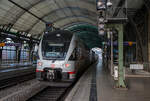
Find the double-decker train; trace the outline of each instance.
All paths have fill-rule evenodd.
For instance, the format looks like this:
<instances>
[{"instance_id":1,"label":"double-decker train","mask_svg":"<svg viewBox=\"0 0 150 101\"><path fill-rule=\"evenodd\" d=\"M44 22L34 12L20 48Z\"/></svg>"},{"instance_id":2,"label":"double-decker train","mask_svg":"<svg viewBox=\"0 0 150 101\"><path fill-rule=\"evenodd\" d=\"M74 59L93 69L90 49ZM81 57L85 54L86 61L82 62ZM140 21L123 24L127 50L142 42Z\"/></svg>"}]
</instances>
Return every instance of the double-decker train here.
<instances>
[{"instance_id":1,"label":"double-decker train","mask_svg":"<svg viewBox=\"0 0 150 101\"><path fill-rule=\"evenodd\" d=\"M38 55L39 59L37 61L36 76L38 80L61 81L72 81L79 75L94 61L95 61L95 56L94 52L90 51L84 43L74 34L69 31L61 30L55 30L57 31L49 32L45 32L42 37L39 46L38 51Z\"/></svg>"}]
</instances>

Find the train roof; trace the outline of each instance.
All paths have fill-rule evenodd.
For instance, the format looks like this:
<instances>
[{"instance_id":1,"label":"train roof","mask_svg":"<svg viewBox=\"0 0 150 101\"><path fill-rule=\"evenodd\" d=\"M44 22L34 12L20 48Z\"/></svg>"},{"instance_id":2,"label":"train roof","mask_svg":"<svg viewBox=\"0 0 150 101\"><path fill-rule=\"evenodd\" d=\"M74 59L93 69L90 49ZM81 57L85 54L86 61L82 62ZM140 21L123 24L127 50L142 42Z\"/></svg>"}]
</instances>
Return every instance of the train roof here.
<instances>
[{"instance_id":1,"label":"train roof","mask_svg":"<svg viewBox=\"0 0 150 101\"><path fill-rule=\"evenodd\" d=\"M46 33L45 31L45 34L43 36L43 40L47 40L56 41L62 40L60 41L71 41L73 34L72 32L65 30L57 30L50 32Z\"/></svg>"}]
</instances>

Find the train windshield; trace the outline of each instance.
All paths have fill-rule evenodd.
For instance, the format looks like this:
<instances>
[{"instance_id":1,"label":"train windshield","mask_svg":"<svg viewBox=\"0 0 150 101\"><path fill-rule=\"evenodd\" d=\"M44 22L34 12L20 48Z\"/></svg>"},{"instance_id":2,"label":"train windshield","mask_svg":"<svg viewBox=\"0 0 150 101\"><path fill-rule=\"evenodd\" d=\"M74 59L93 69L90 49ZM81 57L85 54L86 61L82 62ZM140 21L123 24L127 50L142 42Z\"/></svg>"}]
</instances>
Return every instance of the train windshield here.
<instances>
[{"instance_id":1,"label":"train windshield","mask_svg":"<svg viewBox=\"0 0 150 101\"><path fill-rule=\"evenodd\" d=\"M42 50L43 58L48 59L64 59L66 56L69 45L68 43L52 43L47 41L43 41L42 48Z\"/></svg>"}]
</instances>

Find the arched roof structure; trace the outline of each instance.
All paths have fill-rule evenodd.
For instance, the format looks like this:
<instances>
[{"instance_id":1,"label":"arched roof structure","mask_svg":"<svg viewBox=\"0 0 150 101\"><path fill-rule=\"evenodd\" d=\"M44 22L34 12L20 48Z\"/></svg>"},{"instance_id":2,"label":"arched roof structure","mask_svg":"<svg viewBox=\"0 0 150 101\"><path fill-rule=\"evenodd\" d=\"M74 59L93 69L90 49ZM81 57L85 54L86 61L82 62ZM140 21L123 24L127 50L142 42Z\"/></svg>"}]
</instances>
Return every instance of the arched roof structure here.
<instances>
[{"instance_id":1,"label":"arched roof structure","mask_svg":"<svg viewBox=\"0 0 150 101\"><path fill-rule=\"evenodd\" d=\"M93 48L94 46L98 47L100 43L103 39L101 38L98 39L97 22L97 21L96 0L0 0L0 29L2 25L3 26L10 26L11 31L13 31L13 33L22 34L28 37L32 37L29 39L39 39L45 29L45 22L50 22L54 24L54 27L58 28L71 30L72 32L76 33L88 44L90 48ZM121 12L120 8L124 8L127 6L129 12L134 12L138 9L140 9L146 0L110 0L113 4L112 8L109 15L111 17L115 17L118 15L123 15L123 12Z\"/></svg>"},{"instance_id":2,"label":"arched roof structure","mask_svg":"<svg viewBox=\"0 0 150 101\"><path fill-rule=\"evenodd\" d=\"M45 20L45 21L54 23L55 26L60 28L66 26L67 26L73 23L81 23L90 24L94 26L98 25L97 24L96 1L97 0L0 0L0 25L5 25L12 24L12 28L17 30L26 32L30 34L35 37L42 33L45 28L45 24L41 21L32 15L27 12L28 11L32 12L34 14L41 19ZM143 1L144 0L127 0L129 9L130 8L138 8L142 5ZM119 6L119 4L126 0L110 0L113 2L113 6ZM15 3L24 8L26 9L24 10L14 4L14 3ZM123 2L121 6L124 6ZM134 6L133 4L134 1Z\"/></svg>"}]
</instances>

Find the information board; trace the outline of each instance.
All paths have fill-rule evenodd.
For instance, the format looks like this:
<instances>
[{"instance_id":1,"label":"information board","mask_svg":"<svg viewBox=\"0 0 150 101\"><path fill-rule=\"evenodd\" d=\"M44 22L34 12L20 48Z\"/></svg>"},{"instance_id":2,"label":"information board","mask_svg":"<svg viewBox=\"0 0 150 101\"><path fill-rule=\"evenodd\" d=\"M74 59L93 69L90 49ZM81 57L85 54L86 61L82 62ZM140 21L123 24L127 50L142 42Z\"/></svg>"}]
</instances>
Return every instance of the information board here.
<instances>
[{"instance_id":1,"label":"information board","mask_svg":"<svg viewBox=\"0 0 150 101\"><path fill-rule=\"evenodd\" d=\"M143 64L130 64L130 69L143 69Z\"/></svg>"}]
</instances>

